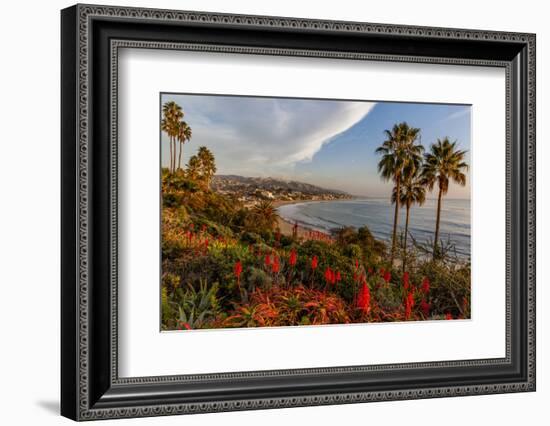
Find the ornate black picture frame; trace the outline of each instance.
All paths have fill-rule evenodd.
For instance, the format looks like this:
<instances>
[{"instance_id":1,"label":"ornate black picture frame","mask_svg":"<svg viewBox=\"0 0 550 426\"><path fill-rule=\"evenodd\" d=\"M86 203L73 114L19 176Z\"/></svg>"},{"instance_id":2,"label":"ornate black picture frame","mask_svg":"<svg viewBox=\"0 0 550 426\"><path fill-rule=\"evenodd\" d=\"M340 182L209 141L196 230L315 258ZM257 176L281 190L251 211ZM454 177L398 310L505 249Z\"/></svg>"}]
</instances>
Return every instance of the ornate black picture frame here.
<instances>
[{"instance_id":1,"label":"ornate black picture frame","mask_svg":"<svg viewBox=\"0 0 550 426\"><path fill-rule=\"evenodd\" d=\"M75 420L84 420L255 409L527 391L535 391L535 35L528 34L284 18L83 5L78 5L62 10L62 94L62 268L61 299L62 339L61 414ZM506 72L507 145L506 194L506 354L505 358L421 363L331 367L310 369L151 377L119 378L117 363L117 84L117 52L120 47L172 49L312 57L502 67Z\"/></svg>"}]
</instances>

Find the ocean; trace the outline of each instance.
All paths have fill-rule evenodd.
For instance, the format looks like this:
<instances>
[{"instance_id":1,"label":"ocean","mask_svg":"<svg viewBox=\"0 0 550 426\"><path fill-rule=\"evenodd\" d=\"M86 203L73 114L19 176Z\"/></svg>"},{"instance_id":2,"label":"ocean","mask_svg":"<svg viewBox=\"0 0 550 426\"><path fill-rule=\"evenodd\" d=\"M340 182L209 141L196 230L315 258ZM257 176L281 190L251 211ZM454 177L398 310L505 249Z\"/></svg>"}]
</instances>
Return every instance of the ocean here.
<instances>
[{"instance_id":1,"label":"ocean","mask_svg":"<svg viewBox=\"0 0 550 426\"><path fill-rule=\"evenodd\" d=\"M375 237L384 241L390 241L393 224L394 207L387 198L366 198L360 199L331 201L305 202L280 206L277 210L279 215L286 221L321 231L327 231L345 226L351 226L357 228L366 225ZM456 252L462 257L470 257L470 200L460 199L444 199L442 205L440 228L440 238L447 242L448 236L455 246ZM410 211L409 233L419 242L425 243L429 239L433 240L435 228L437 199L427 199L423 206L413 206ZM398 232L404 231L406 208L400 208L399 227Z\"/></svg>"}]
</instances>

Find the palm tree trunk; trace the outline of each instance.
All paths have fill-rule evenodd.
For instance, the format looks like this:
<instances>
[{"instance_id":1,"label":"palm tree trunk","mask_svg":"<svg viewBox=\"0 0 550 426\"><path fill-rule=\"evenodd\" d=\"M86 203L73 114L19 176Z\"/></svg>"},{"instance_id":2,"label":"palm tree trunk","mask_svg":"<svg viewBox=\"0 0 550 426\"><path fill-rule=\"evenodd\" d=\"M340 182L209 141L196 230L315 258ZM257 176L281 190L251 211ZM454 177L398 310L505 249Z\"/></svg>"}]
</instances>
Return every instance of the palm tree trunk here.
<instances>
[{"instance_id":1,"label":"palm tree trunk","mask_svg":"<svg viewBox=\"0 0 550 426\"><path fill-rule=\"evenodd\" d=\"M437 258L438 250L439 231L440 225L441 204L442 202L442 192L441 188L439 188L438 201L437 210L436 225L434 242L433 259Z\"/></svg>"},{"instance_id":2,"label":"palm tree trunk","mask_svg":"<svg viewBox=\"0 0 550 426\"><path fill-rule=\"evenodd\" d=\"M395 204L394 221L393 226L392 245L390 261L391 266L393 267L393 263L395 251L396 244L397 230L398 219L399 205L400 183L400 178L398 174L396 177L396 190L397 198Z\"/></svg>"},{"instance_id":3,"label":"palm tree trunk","mask_svg":"<svg viewBox=\"0 0 550 426\"><path fill-rule=\"evenodd\" d=\"M178 143L176 140L176 138L174 138L174 160L172 164L172 172L175 172L176 170L176 155L178 152Z\"/></svg>"},{"instance_id":4,"label":"palm tree trunk","mask_svg":"<svg viewBox=\"0 0 550 426\"><path fill-rule=\"evenodd\" d=\"M403 265L403 270L404 272L406 268L407 248L407 243L408 229L410 213L410 203L407 203L406 208L406 218L405 229L404 244Z\"/></svg>"},{"instance_id":5,"label":"palm tree trunk","mask_svg":"<svg viewBox=\"0 0 550 426\"><path fill-rule=\"evenodd\" d=\"M180 142L180 148L178 160L178 169L181 169L181 160L183 145L181 141Z\"/></svg>"},{"instance_id":6,"label":"palm tree trunk","mask_svg":"<svg viewBox=\"0 0 550 426\"><path fill-rule=\"evenodd\" d=\"M170 147L170 158L169 167L169 171L172 172L172 163L173 151L172 142L172 138L170 135L169 139Z\"/></svg>"},{"instance_id":7,"label":"palm tree trunk","mask_svg":"<svg viewBox=\"0 0 550 426\"><path fill-rule=\"evenodd\" d=\"M177 152L176 140L177 139L173 138L173 155L171 169L172 167L172 172L175 172L176 158L176 150Z\"/></svg>"}]
</instances>

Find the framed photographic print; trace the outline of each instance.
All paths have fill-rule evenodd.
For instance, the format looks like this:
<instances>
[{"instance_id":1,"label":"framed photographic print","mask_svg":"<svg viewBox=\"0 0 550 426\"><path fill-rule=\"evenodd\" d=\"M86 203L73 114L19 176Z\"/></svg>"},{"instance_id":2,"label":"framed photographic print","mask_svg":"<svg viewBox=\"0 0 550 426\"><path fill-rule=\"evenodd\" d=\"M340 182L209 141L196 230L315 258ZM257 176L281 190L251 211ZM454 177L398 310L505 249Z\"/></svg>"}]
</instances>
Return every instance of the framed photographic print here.
<instances>
[{"instance_id":1,"label":"framed photographic print","mask_svg":"<svg viewBox=\"0 0 550 426\"><path fill-rule=\"evenodd\" d=\"M62 10L62 414L75 420L148 416L527 391L535 391L535 35L529 34L82 5Z\"/></svg>"}]
</instances>

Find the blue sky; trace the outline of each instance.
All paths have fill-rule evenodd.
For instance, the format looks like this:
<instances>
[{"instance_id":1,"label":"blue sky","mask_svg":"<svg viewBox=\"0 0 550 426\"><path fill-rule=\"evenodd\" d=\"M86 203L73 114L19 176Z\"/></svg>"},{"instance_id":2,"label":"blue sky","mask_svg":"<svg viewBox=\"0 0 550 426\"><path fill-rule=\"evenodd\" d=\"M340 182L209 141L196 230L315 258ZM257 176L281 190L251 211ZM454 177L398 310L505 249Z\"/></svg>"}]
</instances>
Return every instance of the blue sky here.
<instances>
[{"instance_id":1,"label":"blue sky","mask_svg":"<svg viewBox=\"0 0 550 426\"><path fill-rule=\"evenodd\" d=\"M445 136L458 141L460 148L468 151L467 161L470 165L471 151L471 106L459 105L356 101L320 100L301 99L162 94L161 103L174 100L183 108L185 120L193 129L193 139L184 145L183 158L185 162L201 146L207 146L215 155L219 174L236 174L246 176L268 176L301 181L329 188L340 189L355 195L385 197L391 189L391 183L382 182L377 172L378 155L374 151L384 140L384 129L390 129L395 123L404 122L421 129L421 143L428 149L430 144ZM450 186L448 198L470 198L469 173L466 187ZM161 135L163 167L168 163L169 147L166 135ZM428 197L436 197L434 192Z\"/></svg>"}]
</instances>

